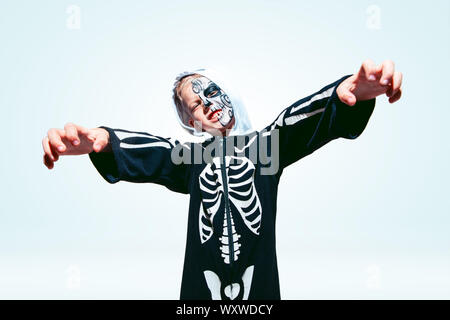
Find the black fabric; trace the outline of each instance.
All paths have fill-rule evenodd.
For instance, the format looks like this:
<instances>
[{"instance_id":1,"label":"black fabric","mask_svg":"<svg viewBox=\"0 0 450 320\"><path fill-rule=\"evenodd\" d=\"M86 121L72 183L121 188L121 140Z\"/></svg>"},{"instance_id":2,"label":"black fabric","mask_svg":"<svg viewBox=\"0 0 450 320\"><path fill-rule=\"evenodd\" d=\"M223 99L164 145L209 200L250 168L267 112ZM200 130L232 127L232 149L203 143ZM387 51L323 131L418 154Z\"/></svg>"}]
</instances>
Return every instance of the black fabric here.
<instances>
[{"instance_id":1,"label":"black fabric","mask_svg":"<svg viewBox=\"0 0 450 320\"><path fill-rule=\"evenodd\" d=\"M209 139L200 144L190 143L181 144L177 141L152 135L148 133L101 127L109 131L112 153L90 153L89 157L103 178L110 183L125 181L142 183L147 182L161 184L174 191L190 195L190 199L186 248L180 299L280 299L280 294L275 242L275 229L278 183L284 168L336 138L355 139L363 132L375 106L375 99L359 102L351 107L340 101L336 93L337 87L348 75L314 93L298 101L281 112L278 118L263 130L246 135L241 142L237 136ZM254 147L261 152L260 142L265 140L270 155L274 156L276 149L273 141L267 139L279 133L279 168L274 174L265 174L263 170L269 166L257 158L256 162L248 160ZM193 164L194 156L189 154L190 163L173 161L171 157L175 149L179 155L186 155L196 148L204 152L212 150L212 160ZM227 179L228 188L224 188L223 178ZM169 202L166 210L170 210Z\"/></svg>"}]
</instances>

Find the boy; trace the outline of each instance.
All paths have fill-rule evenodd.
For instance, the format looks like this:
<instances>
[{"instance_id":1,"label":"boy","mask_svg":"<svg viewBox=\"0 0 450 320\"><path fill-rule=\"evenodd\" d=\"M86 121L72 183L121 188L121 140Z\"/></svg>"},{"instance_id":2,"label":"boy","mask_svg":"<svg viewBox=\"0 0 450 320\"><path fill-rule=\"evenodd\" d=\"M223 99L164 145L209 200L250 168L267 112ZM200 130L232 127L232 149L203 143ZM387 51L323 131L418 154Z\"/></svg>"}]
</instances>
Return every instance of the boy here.
<instances>
[{"instance_id":1,"label":"boy","mask_svg":"<svg viewBox=\"0 0 450 320\"><path fill-rule=\"evenodd\" d=\"M218 75L204 69L180 74L174 85L174 105L180 123L189 133L205 138L201 143L181 143L172 139L155 136L148 133L102 127L89 129L68 122L63 129L51 129L43 140L44 162L50 170L60 155L87 154L103 178L110 183L121 181L159 183L173 191L190 194L188 233L180 299L280 299L279 285L275 246L276 199L278 183L284 168L338 137L355 139L363 132L375 106L375 97L385 93L392 104L401 97L402 73L395 72L393 61L386 61L377 66L367 59L357 74L344 77L283 110L274 122L259 132L251 130L245 111L229 85Z\"/></svg>"}]
</instances>

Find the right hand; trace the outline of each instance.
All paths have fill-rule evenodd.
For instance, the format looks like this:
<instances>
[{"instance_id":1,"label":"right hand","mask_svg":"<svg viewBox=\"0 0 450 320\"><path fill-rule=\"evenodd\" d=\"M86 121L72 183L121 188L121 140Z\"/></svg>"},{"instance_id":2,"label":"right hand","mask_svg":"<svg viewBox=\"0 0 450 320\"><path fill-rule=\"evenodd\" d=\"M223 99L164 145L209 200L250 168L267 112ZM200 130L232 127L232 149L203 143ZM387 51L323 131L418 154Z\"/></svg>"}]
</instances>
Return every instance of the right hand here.
<instances>
[{"instance_id":1,"label":"right hand","mask_svg":"<svg viewBox=\"0 0 450 320\"><path fill-rule=\"evenodd\" d=\"M47 136L43 139L42 143L44 151L44 163L48 169L52 169L55 162L59 159L59 155L78 155L87 154L92 152L111 151L111 148L109 144L109 135L108 131L102 128L96 128L90 129L71 123L67 123L64 127L64 129L53 128L48 131Z\"/></svg>"}]
</instances>

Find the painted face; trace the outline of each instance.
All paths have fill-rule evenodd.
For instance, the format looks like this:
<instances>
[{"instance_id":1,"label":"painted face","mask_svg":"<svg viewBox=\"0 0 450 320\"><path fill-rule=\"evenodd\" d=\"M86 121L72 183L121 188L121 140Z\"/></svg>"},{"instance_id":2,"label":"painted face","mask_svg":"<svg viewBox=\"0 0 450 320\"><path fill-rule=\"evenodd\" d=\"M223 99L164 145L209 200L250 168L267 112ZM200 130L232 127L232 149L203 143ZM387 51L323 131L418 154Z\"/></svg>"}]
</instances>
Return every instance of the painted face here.
<instances>
[{"instance_id":1,"label":"painted face","mask_svg":"<svg viewBox=\"0 0 450 320\"><path fill-rule=\"evenodd\" d=\"M230 123L233 118L233 110L232 106L231 101L226 93L222 89L209 79L205 77L200 77L192 80L192 88L193 92L199 96L205 106L210 108L210 111L214 114L216 114L218 119L222 126L226 126Z\"/></svg>"}]
</instances>

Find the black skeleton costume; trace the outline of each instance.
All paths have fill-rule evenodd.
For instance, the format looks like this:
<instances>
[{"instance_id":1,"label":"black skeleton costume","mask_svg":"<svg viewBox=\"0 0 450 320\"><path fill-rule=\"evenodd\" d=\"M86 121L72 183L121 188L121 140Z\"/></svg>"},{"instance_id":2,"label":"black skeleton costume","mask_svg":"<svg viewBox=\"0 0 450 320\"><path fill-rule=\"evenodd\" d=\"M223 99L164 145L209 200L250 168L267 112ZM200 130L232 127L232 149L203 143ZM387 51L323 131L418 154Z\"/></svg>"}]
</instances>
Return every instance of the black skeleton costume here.
<instances>
[{"instance_id":1,"label":"black skeleton costume","mask_svg":"<svg viewBox=\"0 0 450 320\"><path fill-rule=\"evenodd\" d=\"M110 183L121 181L158 183L173 191L190 195L187 241L180 299L280 299L280 295L275 242L275 228L278 184L284 168L336 138L355 139L363 132L375 106L375 99L359 102L353 106L349 106L340 101L336 92L337 87L347 76L296 102L282 111L275 121L260 131L252 131L240 100L221 83L217 75L212 76L207 70L197 70L203 77L192 80L192 90L199 95L205 106L216 112L220 122L225 125L235 116L236 124L228 137L213 137L203 132L197 132L178 118L181 125L195 135L203 135L205 139L202 143L181 143L175 139L159 137L148 133L101 127L109 131L112 153L89 153L90 159L104 179ZM191 73L182 73L177 80Z\"/></svg>"}]
</instances>

